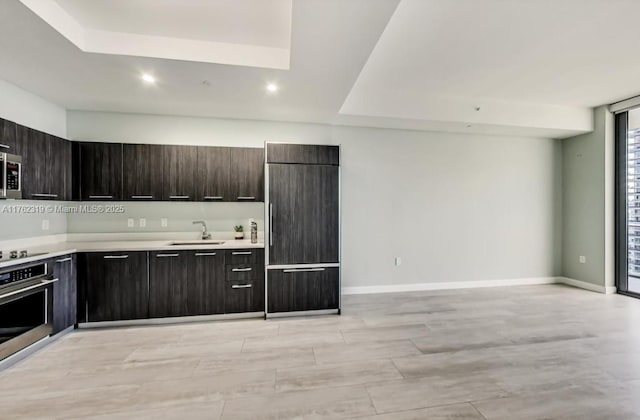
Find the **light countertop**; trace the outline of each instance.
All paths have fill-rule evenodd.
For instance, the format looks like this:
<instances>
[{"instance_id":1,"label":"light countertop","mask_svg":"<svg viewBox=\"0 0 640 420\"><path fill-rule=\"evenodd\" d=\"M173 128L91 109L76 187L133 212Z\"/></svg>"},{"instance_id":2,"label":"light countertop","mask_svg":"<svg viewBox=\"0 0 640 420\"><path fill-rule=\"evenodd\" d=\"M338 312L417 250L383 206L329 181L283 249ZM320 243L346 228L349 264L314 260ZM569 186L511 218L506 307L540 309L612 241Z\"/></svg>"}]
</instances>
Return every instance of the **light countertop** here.
<instances>
[{"instance_id":1,"label":"light countertop","mask_svg":"<svg viewBox=\"0 0 640 420\"><path fill-rule=\"evenodd\" d=\"M121 240L99 241L67 241L47 244L39 246L30 246L22 248L16 246L16 250L27 249L30 254L43 253L47 254L30 257L21 258L0 262L0 269L11 266L21 264L47 259L54 258L77 252L113 252L132 251L162 251L171 250L175 251L186 250L239 249L264 248L264 242L251 243L250 239L239 240L231 239L221 239L225 242L221 244L209 244L169 245L180 240L173 240Z\"/></svg>"}]
</instances>

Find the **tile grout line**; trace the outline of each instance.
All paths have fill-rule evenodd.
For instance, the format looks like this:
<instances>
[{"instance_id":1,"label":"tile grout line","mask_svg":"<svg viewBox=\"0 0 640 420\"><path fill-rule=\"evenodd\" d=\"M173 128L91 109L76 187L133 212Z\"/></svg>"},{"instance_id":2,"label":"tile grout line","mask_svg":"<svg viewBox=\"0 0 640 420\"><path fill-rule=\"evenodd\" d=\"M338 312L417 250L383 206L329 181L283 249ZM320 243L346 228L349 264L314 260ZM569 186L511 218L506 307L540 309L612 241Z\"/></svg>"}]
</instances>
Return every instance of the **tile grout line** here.
<instances>
[{"instance_id":1,"label":"tile grout line","mask_svg":"<svg viewBox=\"0 0 640 420\"><path fill-rule=\"evenodd\" d=\"M469 401L468 404L483 418L481 419L487 420L485 416L483 414L473 403L474 402Z\"/></svg>"}]
</instances>

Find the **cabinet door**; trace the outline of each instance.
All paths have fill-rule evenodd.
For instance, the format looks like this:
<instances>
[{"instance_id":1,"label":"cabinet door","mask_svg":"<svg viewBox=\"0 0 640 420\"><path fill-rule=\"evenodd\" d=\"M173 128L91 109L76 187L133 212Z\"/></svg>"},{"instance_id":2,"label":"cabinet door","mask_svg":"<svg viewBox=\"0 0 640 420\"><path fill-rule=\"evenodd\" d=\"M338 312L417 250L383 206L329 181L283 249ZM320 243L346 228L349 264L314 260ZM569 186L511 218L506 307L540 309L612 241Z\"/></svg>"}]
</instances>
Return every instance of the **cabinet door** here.
<instances>
[{"instance_id":1,"label":"cabinet door","mask_svg":"<svg viewBox=\"0 0 640 420\"><path fill-rule=\"evenodd\" d=\"M17 124L11 121L0 118L0 153L4 152L12 154L17 154L16 145L17 128Z\"/></svg>"},{"instance_id":2,"label":"cabinet door","mask_svg":"<svg viewBox=\"0 0 640 420\"><path fill-rule=\"evenodd\" d=\"M163 176L163 146L155 145L129 144L123 144L123 199L133 201L156 200L161 200L162 196Z\"/></svg>"},{"instance_id":3,"label":"cabinet door","mask_svg":"<svg viewBox=\"0 0 640 420\"><path fill-rule=\"evenodd\" d=\"M68 255L54 259L49 263L53 265L52 275L59 280L53 286L53 335L62 331L76 323L77 307L77 288L76 265L76 255Z\"/></svg>"},{"instance_id":4,"label":"cabinet door","mask_svg":"<svg viewBox=\"0 0 640 420\"><path fill-rule=\"evenodd\" d=\"M150 253L149 298L149 314L151 318L184 316L188 314L188 309L187 302L188 298L187 293L190 274L188 256L186 251L177 252L167 251Z\"/></svg>"},{"instance_id":5,"label":"cabinet door","mask_svg":"<svg viewBox=\"0 0 640 420\"><path fill-rule=\"evenodd\" d=\"M29 127L18 126L19 144L19 151L22 158L23 167L22 168L23 181L22 186L24 199L41 199L54 198L49 193L49 186L47 169L48 165L47 161L48 157L48 145L46 141L45 134L39 131L28 128Z\"/></svg>"},{"instance_id":6,"label":"cabinet door","mask_svg":"<svg viewBox=\"0 0 640 420\"><path fill-rule=\"evenodd\" d=\"M122 145L115 143L82 143L79 145L80 157L80 178L81 200L122 200L122 168L123 160Z\"/></svg>"},{"instance_id":7,"label":"cabinet door","mask_svg":"<svg viewBox=\"0 0 640 420\"><path fill-rule=\"evenodd\" d=\"M191 268L189 275L188 288L188 311L189 315L203 315L220 314L225 312L225 274L224 269L225 255L223 250L201 250L189 253L188 264Z\"/></svg>"},{"instance_id":8,"label":"cabinet door","mask_svg":"<svg viewBox=\"0 0 640 420\"><path fill-rule=\"evenodd\" d=\"M117 252L115 253L88 253L83 255L86 260L83 264L83 279L86 289L86 309L88 322L140 319L148 317L149 292L148 285L147 252Z\"/></svg>"},{"instance_id":9,"label":"cabinet door","mask_svg":"<svg viewBox=\"0 0 640 420\"><path fill-rule=\"evenodd\" d=\"M230 148L230 155L231 175L230 194L229 201L253 201L260 202L264 201L264 149L260 148Z\"/></svg>"},{"instance_id":10,"label":"cabinet door","mask_svg":"<svg viewBox=\"0 0 640 420\"><path fill-rule=\"evenodd\" d=\"M230 280L226 281L225 301L225 313L231 313L256 312L260 312L264 311L264 279L253 279L251 280Z\"/></svg>"},{"instance_id":11,"label":"cabinet door","mask_svg":"<svg viewBox=\"0 0 640 420\"><path fill-rule=\"evenodd\" d=\"M197 147L191 146L163 146L164 152L164 187L163 200L180 201L194 201L196 198L196 190L195 186L197 166Z\"/></svg>"},{"instance_id":12,"label":"cabinet door","mask_svg":"<svg viewBox=\"0 0 640 420\"><path fill-rule=\"evenodd\" d=\"M339 167L322 165L269 164L270 221L270 234L269 263L276 264L336 263L339 259Z\"/></svg>"},{"instance_id":13,"label":"cabinet door","mask_svg":"<svg viewBox=\"0 0 640 420\"><path fill-rule=\"evenodd\" d=\"M230 148L222 147L197 147L197 173L196 177L197 181L197 201L235 201L235 197L231 197L230 184Z\"/></svg>"},{"instance_id":14,"label":"cabinet door","mask_svg":"<svg viewBox=\"0 0 640 420\"><path fill-rule=\"evenodd\" d=\"M60 200L71 200L72 178L72 143L66 140L55 136L45 135L47 147L47 173L50 175L47 177L48 191L52 198Z\"/></svg>"},{"instance_id":15,"label":"cabinet door","mask_svg":"<svg viewBox=\"0 0 640 420\"><path fill-rule=\"evenodd\" d=\"M268 270L268 313L316 310L339 309L339 268L310 268L308 269Z\"/></svg>"}]
</instances>

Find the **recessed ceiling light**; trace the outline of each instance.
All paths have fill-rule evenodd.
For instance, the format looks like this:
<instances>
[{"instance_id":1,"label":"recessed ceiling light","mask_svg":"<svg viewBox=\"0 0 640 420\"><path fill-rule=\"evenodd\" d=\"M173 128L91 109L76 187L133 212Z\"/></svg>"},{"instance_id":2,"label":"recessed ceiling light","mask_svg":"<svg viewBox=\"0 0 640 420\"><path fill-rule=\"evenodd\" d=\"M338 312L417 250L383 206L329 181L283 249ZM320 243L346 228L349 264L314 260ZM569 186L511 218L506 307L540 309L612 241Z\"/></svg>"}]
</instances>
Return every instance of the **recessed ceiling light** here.
<instances>
[{"instance_id":1,"label":"recessed ceiling light","mask_svg":"<svg viewBox=\"0 0 640 420\"><path fill-rule=\"evenodd\" d=\"M279 88L278 87L277 85L273 83L269 83L266 87L266 90L269 92L273 93L277 92Z\"/></svg>"},{"instance_id":2,"label":"recessed ceiling light","mask_svg":"<svg viewBox=\"0 0 640 420\"><path fill-rule=\"evenodd\" d=\"M155 77L149 74L146 73L141 75L141 77L143 81L149 84L154 84L156 81Z\"/></svg>"}]
</instances>

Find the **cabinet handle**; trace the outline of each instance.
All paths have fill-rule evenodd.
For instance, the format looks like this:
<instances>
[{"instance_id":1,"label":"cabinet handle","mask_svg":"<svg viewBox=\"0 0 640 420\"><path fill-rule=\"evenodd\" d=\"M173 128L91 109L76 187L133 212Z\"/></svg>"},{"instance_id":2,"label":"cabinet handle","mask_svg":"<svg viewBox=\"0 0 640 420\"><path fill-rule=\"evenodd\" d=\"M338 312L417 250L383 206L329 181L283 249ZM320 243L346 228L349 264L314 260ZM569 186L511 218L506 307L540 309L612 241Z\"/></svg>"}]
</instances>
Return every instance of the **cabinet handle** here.
<instances>
[{"instance_id":1,"label":"cabinet handle","mask_svg":"<svg viewBox=\"0 0 640 420\"><path fill-rule=\"evenodd\" d=\"M238 196L237 199L240 200L255 200L255 197L253 196Z\"/></svg>"},{"instance_id":2,"label":"cabinet handle","mask_svg":"<svg viewBox=\"0 0 640 420\"><path fill-rule=\"evenodd\" d=\"M111 195L90 195L89 198L92 199L113 199L113 196Z\"/></svg>"},{"instance_id":3,"label":"cabinet handle","mask_svg":"<svg viewBox=\"0 0 640 420\"><path fill-rule=\"evenodd\" d=\"M127 259L128 257L128 255L107 255L102 257L104 258L102 259Z\"/></svg>"},{"instance_id":4,"label":"cabinet handle","mask_svg":"<svg viewBox=\"0 0 640 420\"><path fill-rule=\"evenodd\" d=\"M232 269L232 272L245 272L252 271L252 268L250 267L248 268L236 268Z\"/></svg>"},{"instance_id":5,"label":"cabinet handle","mask_svg":"<svg viewBox=\"0 0 640 420\"><path fill-rule=\"evenodd\" d=\"M310 268L306 269L286 269L282 271L285 273L306 272L318 272L325 271L325 268Z\"/></svg>"},{"instance_id":6,"label":"cabinet handle","mask_svg":"<svg viewBox=\"0 0 640 420\"><path fill-rule=\"evenodd\" d=\"M252 284L244 284L242 285L231 285L232 289L239 289L248 288L252 288Z\"/></svg>"},{"instance_id":7,"label":"cabinet handle","mask_svg":"<svg viewBox=\"0 0 640 420\"><path fill-rule=\"evenodd\" d=\"M223 198L223 196L204 196L204 200L222 200Z\"/></svg>"},{"instance_id":8,"label":"cabinet handle","mask_svg":"<svg viewBox=\"0 0 640 420\"><path fill-rule=\"evenodd\" d=\"M250 252L232 252L232 255L252 255L252 252L248 251Z\"/></svg>"},{"instance_id":9,"label":"cabinet handle","mask_svg":"<svg viewBox=\"0 0 640 420\"><path fill-rule=\"evenodd\" d=\"M156 257L159 258L175 257L179 257L179 254L177 253L173 254L156 254Z\"/></svg>"},{"instance_id":10,"label":"cabinet handle","mask_svg":"<svg viewBox=\"0 0 640 420\"><path fill-rule=\"evenodd\" d=\"M216 256L216 255L215 251L214 253L196 253L193 255L198 256Z\"/></svg>"},{"instance_id":11,"label":"cabinet handle","mask_svg":"<svg viewBox=\"0 0 640 420\"><path fill-rule=\"evenodd\" d=\"M173 195L168 197L171 199L188 199L191 197L189 196L183 196Z\"/></svg>"},{"instance_id":12,"label":"cabinet handle","mask_svg":"<svg viewBox=\"0 0 640 420\"><path fill-rule=\"evenodd\" d=\"M34 197L39 197L52 198L56 198L59 196L56 194L52 194L40 193L36 193L31 195Z\"/></svg>"},{"instance_id":13,"label":"cabinet handle","mask_svg":"<svg viewBox=\"0 0 640 420\"><path fill-rule=\"evenodd\" d=\"M72 257L68 257L68 258L61 259L56 261L56 263L62 263L67 262L72 260Z\"/></svg>"},{"instance_id":14,"label":"cabinet handle","mask_svg":"<svg viewBox=\"0 0 640 420\"><path fill-rule=\"evenodd\" d=\"M270 246L273 246L273 204L270 203L269 206L269 242Z\"/></svg>"},{"instance_id":15,"label":"cabinet handle","mask_svg":"<svg viewBox=\"0 0 640 420\"><path fill-rule=\"evenodd\" d=\"M10 149L10 146L4 144L0 144L0 148L6 149Z\"/></svg>"},{"instance_id":16,"label":"cabinet handle","mask_svg":"<svg viewBox=\"0 0 640 420\"><path fill-rule=\"evenodd\" d=\"M131 198L134 199L153 199L153 196L151 195L132 195Z\"/></svg>"}]
</instances>

